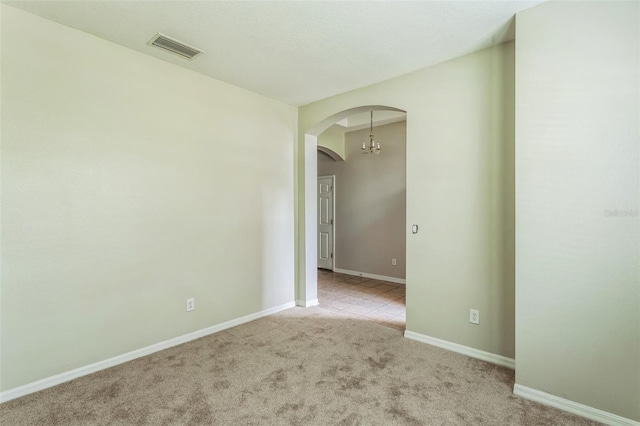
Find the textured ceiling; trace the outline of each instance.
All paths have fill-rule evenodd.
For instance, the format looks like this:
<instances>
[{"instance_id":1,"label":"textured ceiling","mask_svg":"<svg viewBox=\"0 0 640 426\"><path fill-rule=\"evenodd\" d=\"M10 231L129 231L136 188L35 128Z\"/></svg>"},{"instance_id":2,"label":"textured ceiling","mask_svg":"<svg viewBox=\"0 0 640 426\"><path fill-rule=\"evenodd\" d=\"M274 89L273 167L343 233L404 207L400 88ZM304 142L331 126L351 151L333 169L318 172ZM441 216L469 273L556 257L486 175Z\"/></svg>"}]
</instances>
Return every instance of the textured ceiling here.
<instances>
[{"instance_id":1,"label":"textured ceiling","mask_svg":"<svg viewBox=\"0 0 640 426\"><path fill-rule=\"evenodd\" d=\"M395 77L503 42L511 37L508 30L514 13L540 3L542 1L372 1L362 2L336 1L86 1L2 1L10 5L207 75L293 105L301 105ZM204 50L203 54L191 62L146 44L158 31Z\"/></svg>"}]
</instances>

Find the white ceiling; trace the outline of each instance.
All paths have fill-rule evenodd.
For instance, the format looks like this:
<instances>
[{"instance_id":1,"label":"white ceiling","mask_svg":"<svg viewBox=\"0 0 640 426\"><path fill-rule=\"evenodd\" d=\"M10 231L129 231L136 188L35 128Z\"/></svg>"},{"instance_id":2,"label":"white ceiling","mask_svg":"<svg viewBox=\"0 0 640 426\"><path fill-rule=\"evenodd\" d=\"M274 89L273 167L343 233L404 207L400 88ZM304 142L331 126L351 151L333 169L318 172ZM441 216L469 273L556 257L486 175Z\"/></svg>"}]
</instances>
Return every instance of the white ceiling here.
<instances>
[{"instance_id":1,"label":"white ceiling","mask_svg":"<svg viewBox=\"0 0 640 426\"><path fill-rule=\"evenodd\" d=\"M476 1L364 1L119 1L2 1L13 6L215 78L293 105L301 105L395 77L503 42L514 37L509 30L511 19L516 12L533 6L543 1ZM203 54L191 62L146 44L158 31L204 50Z\"/></svg>"}]
</instances>

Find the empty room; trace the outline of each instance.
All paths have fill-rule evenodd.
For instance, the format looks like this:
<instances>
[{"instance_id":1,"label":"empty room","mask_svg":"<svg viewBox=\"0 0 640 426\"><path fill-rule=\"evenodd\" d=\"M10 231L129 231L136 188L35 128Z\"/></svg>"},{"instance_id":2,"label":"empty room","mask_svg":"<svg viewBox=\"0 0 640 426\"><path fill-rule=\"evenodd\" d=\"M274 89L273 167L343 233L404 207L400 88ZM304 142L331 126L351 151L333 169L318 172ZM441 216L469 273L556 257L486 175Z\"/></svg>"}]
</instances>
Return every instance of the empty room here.
<instances>
[{"instance_id":1,"label":"empty room","mask_svg":"<svg viewBox=\"0 0 640 426\"><path fill-rule=\"evenodd\" d=\"M0 1L0 425L153 425L157 424L276 425L640 425L640 1Z\"/></svg>"}]
</instances>

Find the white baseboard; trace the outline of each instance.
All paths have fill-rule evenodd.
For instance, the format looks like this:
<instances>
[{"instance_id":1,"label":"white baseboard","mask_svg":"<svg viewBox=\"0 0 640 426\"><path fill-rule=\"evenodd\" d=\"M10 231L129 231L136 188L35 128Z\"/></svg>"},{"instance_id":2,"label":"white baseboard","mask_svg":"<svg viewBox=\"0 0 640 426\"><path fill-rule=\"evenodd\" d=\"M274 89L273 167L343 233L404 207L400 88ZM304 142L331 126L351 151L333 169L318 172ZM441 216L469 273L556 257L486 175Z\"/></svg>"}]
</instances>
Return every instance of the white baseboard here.
<instances>
[{"instance_id":1,"label":"white baseboard","mask_svg":"<svg viewBox=\"0 0 640 426\"><path fill-rule=\"evenodd\" d=\"M598 409L547 393L517 384L515 383L513 393L517 396L562 410L574 414L609 425L616 426L640 426L639 422L626 418Z\"/></svg>"},{"instance_id":2,"label":"white baseboard","mask_svg":"<svg viewBox=\"0 0 640 426\"><path fill-rule=\"evenodd\" d=\"M356 276L391 282L401 284L406 284L406 280L399 278L380 275L362 272L342 269L338 268L334 268L334 272L339 273Z\"/></svg>"},{"instance_id":3,"label":"white baseboard","mask_svg":"<svg viewBox=\"0 0 640 426\"><path fill-rule=\"evenodd\" d=\"M317 298L306 302L303 300L296 300L296 306L308 308L308 307L317 306L319 305L319 302Z\"/></svg>"},{"instance_id":4,"label":"white baseboard","mask_svg":"<svg viewBox=\"0 0 640 426\"><path fill-rule=\"evenodd\" d=\"M69 371L1 392L0 393L0 403L4 402L42 390L46 389L65 382L108 368L175 346L212 334L291 308L295 306L295 302L290 302L285 304L254 313L203 329L167 340L139 349L101 361Z\"/></svg>"},{"instance_id":5,"label":"white baseboard","mask_svg":"<svg viewBox=\"0 0 640 426\"><path fill-rule=\"evenodd\" d=\"M515 369L515 361L514 359L491 353L455 343L443 340L407 330L404 334L404 337L421 342L459 353L491 363L506 367L511 369Z\"/></svg>"}]
</instances>

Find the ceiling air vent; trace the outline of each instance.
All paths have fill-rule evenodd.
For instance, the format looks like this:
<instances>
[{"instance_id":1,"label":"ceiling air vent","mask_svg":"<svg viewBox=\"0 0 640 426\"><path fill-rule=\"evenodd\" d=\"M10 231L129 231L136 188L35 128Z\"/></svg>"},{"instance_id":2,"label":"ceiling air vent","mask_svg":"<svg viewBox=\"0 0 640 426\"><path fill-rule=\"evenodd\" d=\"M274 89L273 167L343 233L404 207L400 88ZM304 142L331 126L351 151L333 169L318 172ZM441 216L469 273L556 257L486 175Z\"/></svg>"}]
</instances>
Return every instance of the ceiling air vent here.
<instances>
[{"instance_id":1,"label":"ceiling air vent","mask_svg":"<svg viewBox=\"0 0 640 426\"><path fill-rule=\"evenodd\" d=\"M147 43L148 45L158 47L187 59L191 60L203 52L203 51L160 33L158 33Z\"/></svg>"}]
</instances>

